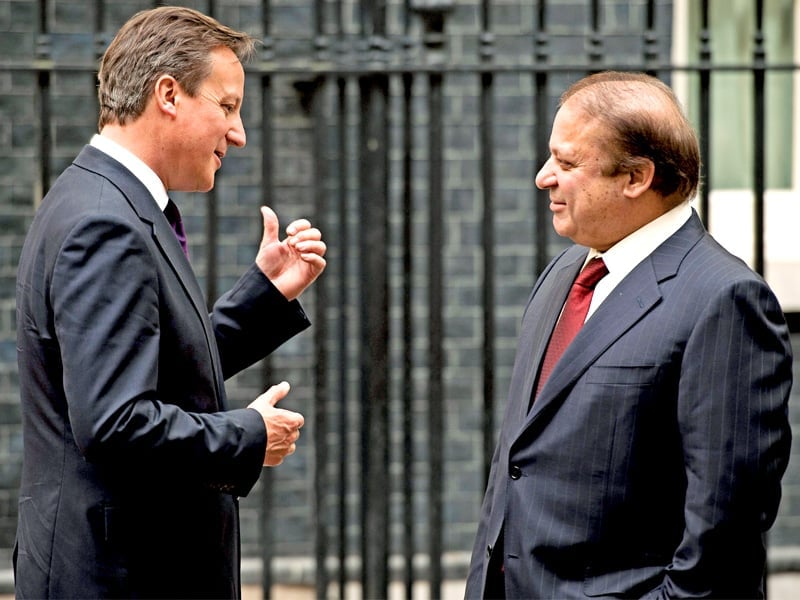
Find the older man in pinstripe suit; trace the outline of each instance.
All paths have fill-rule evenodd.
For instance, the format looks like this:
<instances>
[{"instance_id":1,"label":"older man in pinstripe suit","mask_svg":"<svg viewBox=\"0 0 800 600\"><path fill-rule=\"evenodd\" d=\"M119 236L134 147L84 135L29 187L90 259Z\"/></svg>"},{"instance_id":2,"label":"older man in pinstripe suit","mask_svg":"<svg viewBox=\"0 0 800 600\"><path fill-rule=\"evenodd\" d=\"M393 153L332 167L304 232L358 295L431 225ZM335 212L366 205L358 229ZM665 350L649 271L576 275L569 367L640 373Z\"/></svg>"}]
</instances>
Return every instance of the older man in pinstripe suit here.
<instances>
[{"instance_id":1,"label":"older man in pinstripe suit","mask_svg":"<svg viewBox=\"0 0 800 600\"><path fill-rule=\"evenodd\" d=\"M756 598L764 596L765 533L774 521L780 498L780 482L788 461L791 435L787 415L792 360L786 324L778 301L763 280L714 241L688 203L698 187L700 164L697 138L669 87L645 74L603 72L578 81L562 97L550 137L550 156L536 177L537 187L549 190L554 228L577 244L556 257L538 279L524 313L507 408L482 509L466 590L467 598L662 598L685 597ZM598 256L603 260L599 283L580 284L582 267ZM573 296L580 287L584 313L574 309ZM574 322L571 341L563 339L564 322ZM552 348L560 343L565 348L559 357Z\"/></svg>"}]
</instances>

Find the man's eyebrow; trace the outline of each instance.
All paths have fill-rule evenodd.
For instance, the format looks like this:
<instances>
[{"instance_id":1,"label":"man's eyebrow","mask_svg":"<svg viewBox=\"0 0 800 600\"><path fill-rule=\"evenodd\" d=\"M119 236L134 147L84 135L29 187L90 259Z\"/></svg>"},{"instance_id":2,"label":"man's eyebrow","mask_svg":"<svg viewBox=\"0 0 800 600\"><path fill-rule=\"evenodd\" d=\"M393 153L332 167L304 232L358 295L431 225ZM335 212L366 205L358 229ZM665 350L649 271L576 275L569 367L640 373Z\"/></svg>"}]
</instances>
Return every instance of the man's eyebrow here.
<instances>
[{"instance_id":1,"label":"man's eyebrow","mask_svg":"<svg viewBox=\"0 0 800 600\"><path fill-rule=\"evenodd\" d=\"M242 97L237 94L233 93L227 94L222 94L217 101L221 104L227 104L232 103L237 106L241 105L242 101Z\"/></svg>"}]
</instances>

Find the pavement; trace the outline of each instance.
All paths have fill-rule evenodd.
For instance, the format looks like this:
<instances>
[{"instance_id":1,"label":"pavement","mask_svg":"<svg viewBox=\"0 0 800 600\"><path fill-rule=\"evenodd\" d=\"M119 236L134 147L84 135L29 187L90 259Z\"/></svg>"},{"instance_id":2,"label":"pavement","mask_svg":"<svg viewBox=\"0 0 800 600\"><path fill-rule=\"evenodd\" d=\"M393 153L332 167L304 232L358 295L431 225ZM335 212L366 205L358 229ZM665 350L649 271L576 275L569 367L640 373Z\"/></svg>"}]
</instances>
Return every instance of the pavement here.
<instances>
[{"instance_id":1,"label":"pavement","mask_svg":"<svg viewBox=\"0 0 800 600\"><path fill-rule=\"evenodd\" d=\"M800 573L775 573L768 576L768 600L800 600ZM315 591L313 587L300 585L277 585L273 587L271 596L272 600L315 600ZM443 585L441 600L463 600L464 586L464 581L445 581ZM263 595L260 586L244 586L242 600L263 600ZM419 582L414 588L412 597L416 600L430 600L430 591L426 582ZM405 587L400 583L394 583L390 585L388 600L403 600L405 596ZM354 583L346 592L345 596L347 600L361 600L359 585ZM335 600L339 598L337 586L331 586L327 597Z\"/></svg>"},{"instance_id":2,"label":"pavement","mask_svg":"<svg viewBox=\"0 0 800 600\"><path fill-rule=\"evenodd\" d=\"M800 573L777 573L769 575L768 584L768 600L796 600L800 598ZM272 590L271 599L276 600L315 600L315 591L313 587L304 585L275 585ZM463 600L464 581L445 581L443 585L441 600ZM255 585L245 585L243 589L242 600L263 600L262 587ZM413 596L416 600L430 600L430 592L426 582L420 582L414 587ZM394 583L390 585L388 600L404 600L406 591L401 583ZM345 595L347 600L361 600L360 591L357 584L353 584L347 591ZM338 589L332 585L328 597L334 599L339 599ZM0 600L14 600L14 594L0 594Z\"/></svg>"}]
</instances>

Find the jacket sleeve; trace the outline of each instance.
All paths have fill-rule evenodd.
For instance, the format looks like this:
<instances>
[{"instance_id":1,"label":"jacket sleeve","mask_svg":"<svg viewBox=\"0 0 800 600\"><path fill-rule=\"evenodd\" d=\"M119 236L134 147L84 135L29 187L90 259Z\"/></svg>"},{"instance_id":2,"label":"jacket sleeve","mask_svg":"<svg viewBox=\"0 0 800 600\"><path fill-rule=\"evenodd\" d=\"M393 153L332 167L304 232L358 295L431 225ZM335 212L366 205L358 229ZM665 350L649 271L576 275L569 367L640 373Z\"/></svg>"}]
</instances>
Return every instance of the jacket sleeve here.
<instances>
[{"instance_id":1,"label":"jacket sleeve","mask_svg":"<svg viewBox=\"0 0 800 600\"><path fill-rule=\"evenodd\" d=\"M128 469L129 474L144 473L164 481L178 481L245 495L260 476L267 436L262 419L255 410L243 409L219 413L196 413L183 410L176 398L159 398L160 308L156 259L143 232L122 219L108 216L83 219L69 232L57 253L48 290L62 365L62 377L71 432L83 456L93 464L116 471Z\"/></svg>"},{"instance_id":2,"label":"jacket sleeve","mask_svg":"<svg viewBox=\"0 0 800 600\"><path fill-rule=\"evenodd\" d=\"M230 291L221 297L214 305L211 317L223 367L223 374L226 379L261 359L292 337L311 325L298 301L288 301L254 263Z\"/></svg>"},{"instance_id":3,"label":"jacket sleeve","mask_svg":"<svg viewBox=\"0 0 800 600\"><path fill-rule=\"evenodd\" d=\"M707 302L686 345L681 370L677 416L681 435L687 484L684 510L685 530L660 592L665 598L707 595L732 598L761 596L765 555L764 534L776 518L780 497L780 481L788 462L791 436L786 407L792 381L792 357L785 320L775 297L762 281L751 279L731 284Z\"/></svg>"}]
</instances>

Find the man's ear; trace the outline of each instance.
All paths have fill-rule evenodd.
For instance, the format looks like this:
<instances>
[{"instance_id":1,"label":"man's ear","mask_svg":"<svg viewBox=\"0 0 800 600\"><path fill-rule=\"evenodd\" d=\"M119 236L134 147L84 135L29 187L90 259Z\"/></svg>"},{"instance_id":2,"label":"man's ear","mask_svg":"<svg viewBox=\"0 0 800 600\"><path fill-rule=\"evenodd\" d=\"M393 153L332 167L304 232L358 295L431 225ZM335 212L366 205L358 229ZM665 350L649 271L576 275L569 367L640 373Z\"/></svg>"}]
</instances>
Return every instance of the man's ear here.
<instances>
[{"instance_id":1,"label":"man's ear","mask_svg":"<svg viewBox=\"0 0 800 600\"><path fill-rule=\"evenodd\" d=\"M176 79L169 75L162 75L156 81L154 88L155 99L157 108L163 113L172 116L176 116L176 100L179 90L179 85Z\"/></svg>"},{"instance_id":2,"label":"man's ear","mask_svg":"<svg viewBox=\"0 0 800 600\"><path fill-rule=\"evenodd\" d=\"M623 193L626 198L633 199L640 197L645 192L651 188L655 172L655 166L652 160L643 157L629 172L627 181Z\"/></svg>"}]
</instances>

